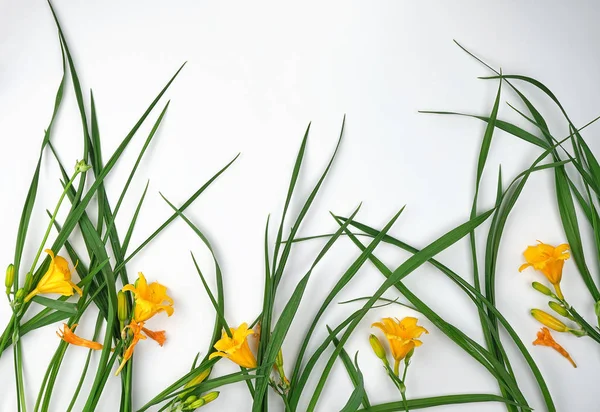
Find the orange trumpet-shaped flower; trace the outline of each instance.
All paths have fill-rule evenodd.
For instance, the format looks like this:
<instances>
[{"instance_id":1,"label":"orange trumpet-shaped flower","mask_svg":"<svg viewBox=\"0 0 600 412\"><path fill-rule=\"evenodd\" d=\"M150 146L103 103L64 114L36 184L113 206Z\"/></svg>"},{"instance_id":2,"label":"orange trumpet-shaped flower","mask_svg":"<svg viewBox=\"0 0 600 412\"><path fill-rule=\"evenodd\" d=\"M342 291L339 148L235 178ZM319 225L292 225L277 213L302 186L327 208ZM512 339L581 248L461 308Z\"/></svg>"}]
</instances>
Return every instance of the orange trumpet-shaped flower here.
<instances>
[{"instance_id":1,"label":"orange trumpet-shaped flower","mask_svg":"<svg viewBox=\"0 0 600 412\"><path fill-rule=\"evenodd\" d=\"M63 324L63 329L56 332L58 337L70 344L78 346L86 347L90 349L97 350L101 350L103 347L103 345L97 342L88 340L80 337L76 335L73 331L67 324ZM73 324L73 329L77 328L77 324Z\"/></svg>"},{"instance_id":2,"label":"orange trumpet-shaped flower","mask_svg":"<svg viewBox=\"0 0 600 412\"><path fill-rule=\"evenodd\" d=\"M174 301L166 294L167 288L157 282L153 282L149 286L143 274L140 271L138 280L135 285L130 284L123 286L122 291L129 291L134 293L135 306L134 309L134 320L137 322L144 322L160 312L165 311L169 317L173 314L174 310L172 306ZM167 304L162 303L167 302Z\"/></svg>"},{"instance_id":3,"label":"orange trumpet-shaped flower","mask_svg":"<svg viewBox=\"0 0 600 412\"><path fill-rule=\"evenodd\" d=\"M577 366L567 351L560 345L554 340L549 329L543 326L537 334L537 339L533 343L533 345L537 345L546 346L553 348L569 361L575 369Z\"/></svg>"},{"instance_id":4,"label":"orange trumpet-shaped flower","mask_svg":"<svg viewBox=\"0 0 600 412\"><path fill-rule=\"evenodd\" d=\"M35 288L27 295L24 301L27 302L33 298L36 294L57 293L66 296L72 296L74 289L81 297L82 291L75 283L71 281L71 274L68 263L62 256L55 256L51 249L46 249L45 252L49 254L51 258L50 266Z\"/></svg>"},{"instance_id":5,"label":"orange trumpet-shaped flower","mask_svg":"<svg viewBox=\"0 0 600 412\"><path fill-rule=\"evenodd\" d=\"M153 331L144 327L144 322L137 322L133 320L123 330L129 329L132 335L130 345L125 351L123 355L122 361L115 375L118 375L125 365L128 360L132 357L135 347L140 340L146 340L148 337L154 340L162 347L166 341L166 336L165 331Z\"/></svg>"},{"instance_id":6,"label":"orange trumpet-shaped flower","mask_svg":"<svg viewBox=\"0 0 600 412\"><path fill-rule=\"evenodd\" d=\"M209 355L209 359L220 356L228 358L235 363L246 368L256 368L257 364L256 359L249 346L247 338L255 332L251 329L249 329L247 323L243 323L237 328L230 328L231 336L230 338L223 330L222 337L213 347L218 350Z\"/></svg>"},{"instance_id":7,"label":"orange trumpet-shaped flower","mask_svg":"<svg viewBox=\"0 0 600 412\"><path fill-rule=\"evenodd\" d=\"M389 343L392 353L393 358L398 362L405 358L408 353L413 349L423 344L418 338L424 333L429 333L426 329L417 325L418 319L413 317L406 317L401 320L391 318L383 318L381 322L372 323L372 327L377 327L383 331Z\"/></svg>"},{"instance_id":8,"label":"orange trumpet-shaped flower","mask_svg":"<svg viewBox=\"0 0 600 412\"><path fill-rule=\"evenodd\" d=\"M564 263L571 255L567 252L569 249L569 244L562 244L556 247L538 241L538 245L527 247L523 254L527 262L519 267L519 273L528 267L532 267L536 270L541 271L554 287L559 298L564 299L560 287L560 282L562 278L562 274Z\"/></svg>"},{"instance_id":9,"label":"orange trumpet-shaped flower","mask_svg":"<svg viewBox=\"0 0 600 412\"><path fill-rule=\"evenodd\" d=\"M124 330L129 329L132 334L132 339L129 346L126 350L123 355L122 362L114 375L118 375L125 365L128 360L133 356L134 348L138 344L139 340L144 340L148 337L141 333L144 326L144 322L138 323L132 320L130 324L125 327Z\"/></svg>"}]
</instances>

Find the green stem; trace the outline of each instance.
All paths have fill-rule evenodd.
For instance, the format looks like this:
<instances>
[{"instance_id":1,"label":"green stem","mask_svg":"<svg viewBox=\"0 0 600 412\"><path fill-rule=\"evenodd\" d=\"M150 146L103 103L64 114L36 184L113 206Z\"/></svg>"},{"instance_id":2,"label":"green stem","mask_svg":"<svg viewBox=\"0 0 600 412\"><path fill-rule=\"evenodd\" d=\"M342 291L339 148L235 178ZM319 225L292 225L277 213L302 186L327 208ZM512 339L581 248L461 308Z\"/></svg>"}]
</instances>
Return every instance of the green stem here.
<instances>
[{"instance_id":1,"label":"green stem","mask_svg":"<svg viewBox=\"0 0 600 412\"><path fill-rule=\"evenodd\" d=\"M17 385L18 407L18 411L26 412L26 406L25 391L23 377L23 373L21 347L21 343L19 338L19 334L18 323L15 326L15 333L16 343L14 346L14 363Z\"/></svg>"},{"instance_id":2,"label":"green stem","mask_svg":"<svg viewBox=\"0 0 600 412\"><path fill-rule=\"evenodd\" d=\"M401 395L403 400L404 406L404 410L407 412L409 412L408 406L407 399L404 392L401 391Z\"/></svg>"},{"instance_id":3,"label":"green stem","mask_svg":"<svg viewBox=\"0 0 600 412\"><path fill-rule=\"evenodd\" d=\"M407 400L405 393L406 391L406 383L405 385L407 373L409 365L409 364L405 362L405 365L402 378L401 380L403 385L403 387L401 390L401 394L406 412L409 412Z\"/></svg>"},{"instance_id":4,"label":"green stem","mask_svg":"<svg viewBox=\"0 0 600 412\"><path fill-rule=\"evenodd\" d=\"M31 267L29 273L28 277L33 273L45 244L53 227L53 225L63 200L78 174L81 172L77 168L70 180L67 182L55 208L48 226ZM26 281L26 286L28 286Z\"/></svg>"},{"instance_id":5,"label":"green stem","mask_svg":"<svg viewBox=\"0 0 600 412\"><path fill-rule=\"evenodd\" d=\"M125 382L124 405L124 411L127 412L132 411L132 374L133 376L132 362L133 358L130 359L125 367Z\"/></svg>"},{"instance_id":6,"label":"green stem","mask_svg":"<svg viewBox=\"0 0 600 412\"><path fill-rule=\"evenodd\" d=\"M403 373L402 382L405 382L408 368L409 364L406 364L405 362L405 367Z\"/></svg>"}]
</instances>

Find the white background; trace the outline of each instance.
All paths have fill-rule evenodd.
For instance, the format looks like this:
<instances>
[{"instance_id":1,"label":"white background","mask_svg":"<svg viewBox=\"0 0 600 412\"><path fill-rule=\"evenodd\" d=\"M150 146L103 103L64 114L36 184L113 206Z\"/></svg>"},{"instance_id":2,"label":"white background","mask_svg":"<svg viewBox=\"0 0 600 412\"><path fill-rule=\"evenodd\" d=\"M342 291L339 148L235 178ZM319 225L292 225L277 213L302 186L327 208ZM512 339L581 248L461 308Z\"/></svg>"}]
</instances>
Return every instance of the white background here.
<instances>
[{"instance_id":1,"label":"white background","mask_svg":"<svg viewBox=\"0 0 600 412\"><path fill-rule=\"evenodd\" d=\"M73 53L85 92L93 88L106 160L163 85L185 60L188 64L167 94L172 106L139 171L117 221L123 236L147 178L151 187L131 244L136 247L172 212L158 194L159 190L178 205L240 151L243 155L188 211L188 216L212 239L224 271L229 323L251 322L260 311L263 284L263 229L268 214L278 220L297 148L309 120L313 124L293 214L298 212L301 198L308 194L335 146L343 115L347 114L347 128L338 159L301 232L305 235L329 232L337 228L328 211L347 215L362 201L358 220L381 228L402 205L408 206L391 233L421 248L467 218L473 194L476 159L485 124L476 120L418 114L421 109L454 110L487 115L491 109L498 82L476 79L490 73L452 43L454 38L504 72L532 75L552 88L578 126L599 115L599 9L594 2L443 2L304 2L296 5L262 2L58 1L54 2ZM0 263L11 262L18 221L61 74L59 42L49 9L43 0L0 1L0 134L2 139ZM532 271L518 274L524 248L538 239L555 244L565 242L556 209L550 171L532 177L510 217L498 257L498 306L522 337L546 378L559 411L597 411L596 380L600 356L592 340L557 336L579 365L576 370L551 349L531 346L539 325L527 314L531 307L544 307L546 299L529 288L529 282L541 278ZM188 369L197 351L205 353L215 317L190 260L191 249L212 280L214 271L204 246L186 225L178 220L127 266L132 277L138 270L168 286L176 306L172 318L162 315L152 321L156 329L167 329L168 341L163 348L146 341L136 347L134 406L140 406ZM415 356L407 383L409 398L458 393L498 393L496 382L486 370L424 319L420 320L429 330ZM482 339L475 308L448 280L429 266L412 273L405 283L444 317L478 340ZM317 304L357 255L356 248L347 240L341 241L315 271L299 314L284 345L288 370ZM396 305L370 312L347 345L349 354L357 351L372 404L399 399L367 343L371 323L383 316L402 317L415 314ZM506 183L535 159L540 150L507 134L496 132L483 182L481 211L492 204L499 163ZM23 338L27 397L31 409L47 364L58 342L54 324ZM30 263L47 222L44 209L54 207L60 188L56 164L48 151L42 166L42 180L24 260ZM81 127L70 83L52 139L68 166L82 156ZM54 412L66 409L87 351L74 347L68 351L50 407ZM322 244L316 241L297 246L280 288L279 311ZM342 365L337 364L317 410L340 410L352 390ZM593 315L591 300L571 260L566 262L563 290L588 318ZM384 279L367 263L336 301L372 294ZM149 126L145 126L106 183L114 204ZM221 397L204 410L248 411L250 399L244 383L222 388ZM517 350L506 341L525 396L536 410L544 410L539 391ZM0 411L14 411L15 399L11 356L8 350L0 360ZM440 255L441 260L471 282L473 276L466 239ZM533 95L559 138L568 132L557 111L537 93ZM120 379L111 379L98 410L115 411L118 407ZM383 245L376 253L393 269L409 256ZM501 404L478 404L438 408L442 411L502 411ZM324 320L334 326L354 308L334 305ZM505 102L519 103L506 87L499 117L519 121ZM96 314L85 316L78 332L90 337ZM593 150L600 152L594 125L584 134ZM219 362L215 375L237 371L234 364ZM9 320L8 305L0 309L0 324ZM78 408L84 403L91 379L86 382ZM323 322L313 343L325 336ZM484 245L486 229L483 225L478 238ZM282 410L273 397L273 410ZM392 289L385 296L399 297Z\"/></svg>"}]
</instances>

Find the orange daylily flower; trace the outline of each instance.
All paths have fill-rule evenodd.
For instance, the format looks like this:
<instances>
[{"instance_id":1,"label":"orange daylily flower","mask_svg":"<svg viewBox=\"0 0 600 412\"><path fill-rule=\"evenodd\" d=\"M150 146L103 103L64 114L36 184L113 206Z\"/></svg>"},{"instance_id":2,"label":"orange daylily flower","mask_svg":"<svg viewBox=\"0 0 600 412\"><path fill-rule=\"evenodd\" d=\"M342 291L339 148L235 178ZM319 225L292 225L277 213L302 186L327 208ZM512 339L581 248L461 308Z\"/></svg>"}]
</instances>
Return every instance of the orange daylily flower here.
<instances>
[{"instance_id":1,"label":"orange daylily flower","mask_svg":"<svg viewBox=\"0 0 600 412\"><path fill-rule=\"evenodd\" d=\"M133 355L135 347L140 340L145 340L149 337L157 342L161 346L163 346L166 340L165 331L152 331L144 327L144 322L137 322L133 320L123 330L129 329L132 335L131 341L129 347L125 351L120 365L115 374L118 375L121 371L127 362Z\"/></svg>"},{"instance_id":2,"label":"orange daylily flower","mask_svg":"<svg viewBox=\"0 0 600 412\"><path fill-rule=\"evenodd\" d=\"M74 289L81 297L82 291L75 283L71 281L71 274L68 263L63 257L54 254L49 248L44 251L49 254L51 258L50 266L35 288L26 296L24 302L27 302L33 298L36 294L57 293L66 296L72 296Z\"/></svg>"},{"instance_id":3,"label":"orange daylily flower","mask_svg":"<svg viewBox=\"0 0 600 412\"><path fill-rule=\"evenodd\" d=\"M57 336L66 342L73 345L85 347L95 350L101 350L103 347L103 345L97 342L88 340L80 337L76 335L73 331L67 324L63 324L63 329L56 332ZM72 328L74 329L78 326L75 323Z\"/></svg>"},{"instance_id":4,"label":"orange daylily flower","mask_svg":"<svg viewBox=\"0 0 600 412\"><path fill-rule=\"evenodd\" d=\"M563 297L560 285L564 263L571 255L567 252L569 249L569 244L562 244L556 247L538 241L538 245L527 247L523 254L527 262L519 267L519 273L528 267L532 267L536 270L541 271L554 287L559 298L563 300Z\"/></svg>"},{"instance_id":5,"label":"orange daylily flower","mask_svg":"<svg viewBox=\"0 0 600 412\"><path fill-rule=\"evenodd\" d=\"M114 375L118 375L125 365L128 360L133 356L134 348L138 344L139 340L144 340L148 337L142 334L142 329L144 326L144 322L138 323L132 320L130 324L126 326L123 330L129 329L133 335L131 342L129 346L126 350L123 355L122 362Z\"/></svg>"},{"instance_id":6,"label":"orange daylily flower","mask_svg":"<svg viewBox=\"0 0 600 412\"><path fill-rule=\"evenodd\" d=\"M395 360L395 370L397 371L400 362L406 357L408 353L416 347L420 346L422 343L418 338L424 333L428 333L427 329L417 325L418 319L413 317L406 317L401 320L389 318L384 318L379 322L373 323L371 327L377 327L383 331L389 343L391 349L392 355Z\"/></svg>"},{"instance_id":7,"label":"orange daylily flower","mask_svg":"<svg viewBox=\"0 0 600 412\"><path fill-rule=\"evenodd\" d=\"M253 330L248 328L247 323L243 323L237 328L230 328L231 336L230 338L223 330L222 337L214 346L217 351L210 354L209 359L220 356L228 358L235 363L246 368L257 368L257 361L248 344L248 336L254 334Z\"/></svg>"},{"instance_id":8,"label":"orange daylily flower","mask_svg":"<svg viewBox=\"0 0 600 412\"><path fill-rule=\"evenodd\" d=\"M134 311L134 320L137 322L144 322L160 312L165 311L169 317L173 314L174 310L172 306L174 301L166 294L167 288L157 282L153 282L149 286L142 272L138 273L139 278L135 285L130 284L123 286L122 291L129 291L134 293L135 304ZM167 304L162 303L167 302Z\"/></svg>"},{"instance_id":9,"label":"orange daylily flower","mask_svg":"<svg viewBox=\"0 0 600 412\"><path fill-rule=\"evenodd\" d=\"M553 348L569 361L575 369L577 366L567 351L560 345L554 340L549 329L543 326L537 334L537 339L533 343L533 345L537 345L546 346Z\"/></svg>"}]
</instances>

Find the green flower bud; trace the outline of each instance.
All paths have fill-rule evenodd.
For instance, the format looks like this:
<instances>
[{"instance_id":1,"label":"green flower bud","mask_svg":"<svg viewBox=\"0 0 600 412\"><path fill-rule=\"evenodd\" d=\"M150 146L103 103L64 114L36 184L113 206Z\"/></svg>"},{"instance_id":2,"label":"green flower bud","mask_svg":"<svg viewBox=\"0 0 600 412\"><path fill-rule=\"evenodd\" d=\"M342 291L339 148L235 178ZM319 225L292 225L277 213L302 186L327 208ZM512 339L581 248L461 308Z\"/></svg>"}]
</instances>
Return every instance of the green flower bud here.
<instances>
[{"instance_id":1,"label":"green flower bud","mask_svg":"<svg viewBox=\"0 0 600 412\"><path fill-rule=\"evenodd\" d=\"M203 399L205 403L206 404L207 404L213 401L219 397L220 392L216 391L212 391L214 392L210 392L202 397L201 399Z\"/></svg>"},{"instance_id":2,"label":"green flower bud","mask_svg":"<svg viewBox=\"0 0 600 412\"><path fill-rule=\"evenodd\" d=\"M596 316L600 318L600 301L596 302L594 307Z\"/></svg>"},{"instance_id":3,"label":"green flower bud","mask_svg":"<svg viewBox=\"0 0 600 412\"><path fill-rule=\"evenodd\" d=\"M280 349L277 355L276 360L276 365L278 369L282 369L284 364L282 350Z\"/></svg>"},{"instance_id":4,"label":"green flower bud","mask_svg":"<svg viewBox=\"0 0 600 412\"><path fill-rule=\"evenodd\" d=\"M77 161L75 167L75 171L80 173L84 173L91 168L91 166L86 164L85 160L80 160L82 161Z\"/></svg>"},{"instance_id":5,"label":"green flower bud","mask_svg":"<svg viewBox=\"0 0 600 412\"><path fill-rule=\"evenodd\" d=\"M7 266L5 280L6 293L9 294L14 282L14 266L15 265L11 264Z\"/></svg>"},{"instance_id":6,"label":"green flower bud","mask_svg":"<svg viewBox=\"0 0 600 412\"><path fill-rule=\"evenodd\" d=\"M198 399L197 396L192 395L188 397L187 397L185 401L183 403L184 405L188 405L192 403Z\"/></svg>"},{"instance_id":7,"label":"green flower bud","mask_svg":"<svg viewBox=\"0 0 600 412\"><path fill-rule=\"evenodd\" d=\"M385 350L383 346L379 340L376 335L372 334L369 337L369 342L376 356L382 360L387 360L387 355Z\"/></svg>"},{"instance_id":8,"label":"green flower bud","mask_svg":"<svg viewBox=\"0 0 600 412\"><path fill-rule=\"evenodd\" d=\"M208 378L211 372L211 368L209 368L203 371L194 378L184 385L184 389L185 389L198 385ZM193 390L189 390L189 391L184 392L179 395L179 399L183 399L184 398L188 395L193 392ZM193 396L191 396L187 398L186 403L191 397ZM196 399L195 397L194 400Z\"/></svg>"},{"instance_id":9,"label":"green flower bud","mask_svg":"<svg viewBox=\"0 0 600 412\"><path fill-rule=\"evenodd\" d=\"M558 303L554 301L551 301L547 303L551 309L558 314L569 319L574 320L572 316L565 307Z\"/></svg>"},{"instance_id":10,"label":"green flower bud","mask_svg":"<svg viewBox=\"0 0 600 412\"><path fill-rule=\"evenodd\" d=\"M539 292L547 296L555 296L554 294L549 288L542 284L536 281L532 283L532 287Z\"/></svg>"},{"instance_id":11,"label":"green flower bud","mask_svg":"<svg viewBox=\"0 0 600 412\"><path fill-rule=\"evenodd\" d=\"M125 293L123 291L119 291L117 297L117 301L118 305L117 306L118 318L121 323L125 323L128 319L128 312L127 301Z\"/></svg>"},{"instance_id":12,"label":"green flower bud","mask_svg":"<svg viewBox=\"0 0 600 412\"><path fill-rule=\"evenodd\" d=\"M15 297L15 299L20 302L22 301L25 296L25 290L22 288L21 288L16 292Z\"/></svg>"},{"instance_id":13,"label":"green flower bud","mask_svg":"<svg viewBox=\"0 0 600 412\"><path fill-rule=\"evenodd\" d=\"M582 337L587 335L587 332L583 330L569 329L568 332L578 337Z\"/></svg>"},{"instance_id":14,"label":"green flower bud","mask_svg":"<svg viewBox=\"0 0 600 412\"><path fill-rule=\"evenodd\" d=\"M203 406L206 404L205 400L202 398L200 398L187 406L186 410L193 410Z\"/></svg>"},{"instance_id":15,"label":"green flower bud","mask_svg":"<svg viewBox=\"0 0 600 412\"><path fill-rule=\"evenodd\" d=\"M209 376L211 372L211 368L208 368L199 374L194 378L184 385L184 388L187 388L198 385L204 381Z\"/></svg>"},{"instance_id":16,"label":"green flower bud","mask_svg":"<svg viewBox=\"0 0 600 412\"><path fill-rule=\"evenodd\" d=\"M414 352L415 348L413 347L407 354L404 360L406 366L407 364L407 367L410 363L411 359L414 354Z\"/></svg>"}]
</instances>

